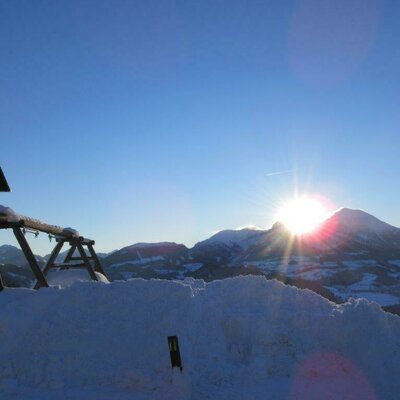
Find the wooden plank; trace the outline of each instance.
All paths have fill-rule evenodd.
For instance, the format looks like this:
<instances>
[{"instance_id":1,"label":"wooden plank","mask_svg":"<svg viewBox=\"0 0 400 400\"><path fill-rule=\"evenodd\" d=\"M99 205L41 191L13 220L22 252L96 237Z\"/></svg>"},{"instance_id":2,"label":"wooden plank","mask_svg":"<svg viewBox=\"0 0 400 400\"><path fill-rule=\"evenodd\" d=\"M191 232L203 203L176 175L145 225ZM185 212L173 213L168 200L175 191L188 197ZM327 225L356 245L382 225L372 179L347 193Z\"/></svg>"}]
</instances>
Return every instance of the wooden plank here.
<instances>
[{"instance_id":1,"label":"wooden plank","mask_svg":"<svg viewBox=\"0 0 400 400\"><path fill-rule=\"evenodd\" d=\"M77 243L77 248L85 264L90 276L94 281L98 281L97 277L94 270L93 269L83 247L81 243Z\"/></svg>"},{"instance_id":2,"label":"wooden plank","mask_svg":"<svg viewBox=\"0 0 400 400\"><path fill-rule=\"evenodd\" d=\"M56 260L62 248L64 243L60 241L61 242L58 242L53 250L49 259L45 267L43 272L44 276L46 276L49 270L49 269L53 267Z\"/></svg>"},{"instance_id":3,"label":"wooden plank","mask_svg":"<svg viewBox=\"0 0 400 400\"><path fill-rule=\"evenodd\" d=\"M54 263L62 248L64 243L62 242L58 242L54 248L47 263L46 263L45 267L43 271L43 275L46 277L50 269L53 267ZM33 288L37 289L39 288L38 284L40 283L38 281Z\"/></svg>"},{"instance_id":4,"label":"wooden plank","mask_svg":"<svg viewBox=\"0 0 400 400\"><path fill-rule=\"evenodd\" d=\"M20 222L11 222L7 220L7 217L4 217L0 216L0 229L8 229L17 227L21 227L24 225Z\"/></svg>"},{"instance_id":5,"label":"wooden plank","mask_svg":"<svg viewBox=\"0 0 400 400\"><path fill-rule=\"evenodd\" d=\"M65 264L58 264L54 265L54 268L67 269L79 268L82 269L84 267L86 267L86 264L83 263L79 264L72 264L66 263L68 264L63 263Z\"/></svg>"},{"instance_id":6,"label":"wooden plank","mask_svg":"<svg viewBox=\"0 0 400 400\"><path fill-rule=\"evenodd\" d=\"M94 260L95 267L95 271L96 271L102 274L106 277L107 277L105 272L97 255L91 243L88 243L87 246L92 259Z\"/></svg>"},{"instance_id":7,"label":"wooden plank","mask_svg":"<svg viewBox=\"0 0 400 400\"><path fill-rule=\"evenodd\" d=\"M75 230L53 225L47 224L35 219L25 216L20 216L20 220L24 227L42 232L65 238L75 238L79 237L79 233Z\"/></svg>"},{"instance_id":8,"label":"wooden plank","mask_svg":"<svg viewBox=\"0 0 400 400\"><path fill-rule=\"evenodd\" d=\"M20 228L13 228L13 232L31 268L34 275L37 280L37 284L38 288L43 287L49 287L45 277L42 272L30 247L23 234Z\"/></svg>"},{"instance_id":9,"label":"wooden plank","mask_svg":"<svg viewBox=\"0 0 400 400\"><path fill-rule=\"evenodd\" d=\"M90 245L88 244L94 245L95 243L95 241L91 239L86 238L82 238L82 241L81 241L83 245Z\"/></svg>"}]
</instances>

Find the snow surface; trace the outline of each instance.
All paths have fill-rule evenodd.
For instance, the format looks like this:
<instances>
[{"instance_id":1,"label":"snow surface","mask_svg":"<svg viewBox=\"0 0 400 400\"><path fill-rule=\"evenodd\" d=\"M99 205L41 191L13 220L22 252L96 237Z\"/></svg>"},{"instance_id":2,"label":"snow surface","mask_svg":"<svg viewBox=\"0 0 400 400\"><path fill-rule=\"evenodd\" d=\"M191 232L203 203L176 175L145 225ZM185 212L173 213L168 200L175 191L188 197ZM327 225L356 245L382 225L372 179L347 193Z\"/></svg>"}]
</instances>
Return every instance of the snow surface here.
<instances>
[{"instance_id":1,"label":"snow surface","mask_svg":"<svg viewBox=\"0 0 400 400\"><path fill-rule=\"evenodd\" d=\"M148 263L152 263L161 261L165 261L165 257L161 256L152 256L150 257L140 257L139 259L135 260L131 260L125 261L118 263L114 263L109 266L109 268L116 268L127 265L139 265Z\"/></svg>"},{"instance_id":2,"label":"snow surface","mask_svg":"<svg viewBox=\"0 0 400 400\"><path fill-rule=\"evenodd\" d=\"M384 222L362 210L356 209L341 208L332 215L331 219L335 219L340 225L345 226L349 229L354 232L359 231L376 232L381 233L386 231L390 231L396 228Z\"/></svg>"},{"instance_id":3,"label":"snow surface","mask_svg":"<svg viewBox=\"0 0 400 400\"><path fill-rule=\"evenodd\" d=\"M6 222L17 222L20 220L20 216L12 209L9 207L4 206L0 205L0 217L4 218L8 221Z\"/></svg>"},{"instance_id":4,"label":"snow surface","mask_svg":"<svg viewBox=\"0 0 400 400\"><path fill-rule=\"evenodd\" d=\"M397 267L400 267L400 260L390 260L389 263L392 264Z\"/></svg>"},{"instance_id":5,"label":"snow surface","mask_svg":"<svg viewBox=\"0 0 400 400\"><path fill-rule=\"evenodd\" d=\"M57 286L66 287L71 285L76 282L81 281L90 281L92 280L89 273L86 269L68 269L64 270L50 271L46 278L49 286ZM95 272L97 278L100 282L109 283L108 279L101 273Z\"/></svg>"},{"instance_id":6,"label":"snow surface","mask_svg":"<svg viewBox=\"0 0 400 400\"><path fill-rule=\"evenodd\" d=\"M348 261L346 260L342 262L344 266L351 268L358 268L368 266L379 266L379 264L376 260L368 259L363 259L361 260L354 260Z\"/></svg>"},{"instance_id":7,"label":"snow surface","mask_svg":"<svg viewBox=\"0 0 400 400\"><path fill-rule=\"evenodd\" d=\"M360 292L356 293L352 293L353 298L363 298L377 303L381 305L382 306L387 306L399 304L399 298L396 296L385 293L363 292Z\"/></svg>"},{"instance_id":8,"label":"snow surface","mask_svg":"<svg viewBox=\"0 0 400 400\"><path fill-rule=\"evenodd\" d=\"M196 271L202 267L203 265L203 263L187 263L182 266L188 271L192 272Z\"/></svg>"},{"instance_id":9,"label":"snow surface","mask_svg":"<svg viewBox=\"0 0 400 400\"><path fill-rule=\"evenodd\" d=\"M162 242L150 243L140 242L126 247L125 249L147 248L166 247L175 247L179 246L177 243L173 242Z\"/></svg>"},{"instance_id":10,"label":"snow surface","mask_svg":"<svg viewBox=\"0 0 400 400\"><path fill-rule=\"evenodd\" d=\"M69 227L65 227L67 228L63 228L63 231L71 234L74 236L79 237L79 233L76 229Z\"/></svg>"},{"instance_id":11,"label":"snow surface","mask_svg":"<svg viewBox=\"0 0 400 400\"><path fill-rule=\"evenodd\" d=\"M197 243L197 245L212 244L222 244L230 247L233 246L238 246L245 250L255 243L259 239L259 235L266 231L255 228L245 228L238 230L223 230L218 232L209 238L201 242Z\"/></svg>"},{"instance_id":12,"label":"snow surface","mask_svg":"<svg viewBox=\"0 0 400 400\"><path fill-rule=\"evenodd\" d=\"M352 300L340 307L307 290L301 290L261 277L247 276L206 283L188 279L182 282L159 280L146 281L141 279L106 284L91 282L78 282L67 288L44 288L37 291L26 289L7 289L0 294L0 398L30 400L71 399L141 399L170 400L207 399L285 399L308 400L312 399L393 400L399 397L400 318L384 312L378 306L365 300ZM184 371L171 370L167 340L168 335L178 335Z\"/></svg>"}]
</instances>

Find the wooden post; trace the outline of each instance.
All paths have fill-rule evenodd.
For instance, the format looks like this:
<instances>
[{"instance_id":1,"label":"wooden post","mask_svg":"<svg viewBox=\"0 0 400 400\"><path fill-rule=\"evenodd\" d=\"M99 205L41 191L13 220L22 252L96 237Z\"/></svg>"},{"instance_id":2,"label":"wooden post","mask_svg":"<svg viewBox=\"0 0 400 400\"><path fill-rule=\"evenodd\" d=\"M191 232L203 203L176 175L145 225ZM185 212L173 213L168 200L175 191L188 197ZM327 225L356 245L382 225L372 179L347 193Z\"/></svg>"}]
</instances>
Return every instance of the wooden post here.
<instances>
[{"instance_id":1,"label":"wooden post","mask_svg":"<svg viewBox=\"0 0 400 400\"><path fill-rule=\"evenodd\" d=\"M15 227L13 230L15 236L35 276L37 280L37 284L38 288L43 287L48 287L48 284L39 266L33 253L20 228Z\"/></svg>"},{"instance_id":2,"label":"wooden post","mask_svg":"<svg viewBox=\"0 0 400 400\"><path fill-rule=\"evenodd\" d=\"M95 271L100 273L107 277L98 257L93 247L92 243L89 242L87 245L88 249L92 259L94 260L95 267Z\"/></svg>"},{"instance_id":3,"label":"wooden post","mask_svg":"<svg viewBox=\"0 0 400 400\"><path fill-rule=\"evenodd\" d=\"M74 269L86 267L86 264L82 263L83 264L58 264L54 267L60 268L60 270Z\"/></svg>"},{"instance_id":4,"label":"wooden post","mask_svg":"<svg viewBox=\"0 0 400 400\"><path fill-rule=\"evenodd\" d=\"M46 277L49 271L52 267L63 246L64 242L63 241L59 241L56 245L52 252L48 261L46 264L44 269L43 272L44 277ZM39 282L37 282L34 287L34 289L38 289L40 286L39 287Z\"/></svg>"},{"instance_id":5,"label":"wooden post","mask_svg":"<svg viewBox=\"0 0 400 400\"><path fill-rule=\"evenodd\" d=\"M94 281L98 281L98 279L92 267L83 247L81 243L79 241L76 246L84 263L86 266L90 276Z\"/></svg>"},{"instance_id":6,"label":"wooden post","mask_svg":"<svg viewBox=\"0 0 400 400\"><path fill-rule=\"evenodd\" d=\"M171 364L172 368L176 367L180 368L181 373L183 369L181 358L179 347L178 338L177 336L168 336L168 343L170 352Z\"/></svg>"},{"instance_id":7,"label":"wooden post","mask_svg":"<svg viewBox=\"0 0 400 400\"><path fill-rule=\"evenodd\" d=\"M2 291L5 287L2 280L1 273L0 275L0 291Z\"/></svg>"}]
</instances>

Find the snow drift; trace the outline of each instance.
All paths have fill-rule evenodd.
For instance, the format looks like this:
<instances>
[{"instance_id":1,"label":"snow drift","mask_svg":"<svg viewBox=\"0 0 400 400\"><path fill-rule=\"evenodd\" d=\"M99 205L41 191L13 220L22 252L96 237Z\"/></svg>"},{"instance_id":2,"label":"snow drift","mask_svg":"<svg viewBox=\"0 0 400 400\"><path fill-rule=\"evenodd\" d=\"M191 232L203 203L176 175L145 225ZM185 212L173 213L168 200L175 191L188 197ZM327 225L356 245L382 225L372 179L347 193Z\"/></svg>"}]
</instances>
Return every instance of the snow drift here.
<instances>
[{"instance_id":1,"label":"snow drift","mask_svg":"<svg viewBox=\"0 0 400 400\"><path fill-rule=\"evenodd\" d=\"M262 277L248 276L207 283L195 280L176 282L159 280L147 281L139 279L108 284L89 282L76 283L65 289L47 288L36 291L25 289L9 289L0 294L0 398L39 399L61 398L66 399L266 399L396 399L400 390L399 376L400 372L400 318L381 311L378 305L362 300L354 300L339 306L307 290L300 290ZM183 374L177 369L171 370L167 340L168 335L178 335L183 365Z\"/></svg>"}]
</instances>

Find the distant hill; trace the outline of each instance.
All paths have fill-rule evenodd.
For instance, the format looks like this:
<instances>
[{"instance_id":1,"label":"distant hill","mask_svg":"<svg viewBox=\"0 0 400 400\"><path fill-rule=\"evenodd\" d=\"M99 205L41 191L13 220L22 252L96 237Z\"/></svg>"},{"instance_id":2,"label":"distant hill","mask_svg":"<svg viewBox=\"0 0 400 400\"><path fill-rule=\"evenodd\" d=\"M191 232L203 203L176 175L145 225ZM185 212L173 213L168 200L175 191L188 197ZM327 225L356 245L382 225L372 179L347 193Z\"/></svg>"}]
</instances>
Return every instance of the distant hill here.
<instances>
[{"instance_id":1,"label":"distant hill","mask_svg":"<svg viewBox=\"0 0 400 400\"><path fill-rule=\"evenodd\" d=\"M0 263L5 264L12 264L22 266L28 265L25 257L21 249L14 246L5 244L6 245L0 245ZM45 258L35 254L35 256L39 264L43 264L45 262Z\"/></svg>"},{"instance_id":2,"label":"distant hill","mask_svg":"<svg viewBox=\"0 0 400 400\"><path fill-rule=\"evenodd\" d=\"M111 280L124 280L136 277L146 278L181 279L188 277L200 278L208 281L241 275L263 275L270 279L274 278L301 288L308 288L336 302L342 302L351 297L363 297L377 302L387 309L397 312L400 308L400 229L390 225L363 211L343 208L332 214L313 234L294 236L278 221L271 229L265 230L252 229L224 230L198 243L190 249L183 245L171 242L151 243L138 243L113 252L103 257L102 262L108 275ZM5 264L26 265L21 251L11 246L0 246L0 262Z\"/></svg>"},{"instance_id":3,"label":"distant hill","mask_svg":"<svg viewBox=\"0 0 400 400\"><path fill-rule=\"evenodd\" d=\"M400 229L390 225L361 210L342 208L336 212L321 225L318 230L309 235L293 236L279 221L269 230L246 229L222 231L188 249L184 246L173 243L166 254L164 244L152 244L151 257L137 256L149 245L139 244L122 249L102 260L111 279L127 279L132 277L178 279L189 277L201 278L208 281L246 274L264 275L268 278L274 278L302 288L308 288L315 291L331 300L341 302L351 297L364 297L377 302L388 309L395 310L400 303Z\"/></svg>"}]
</instances>

